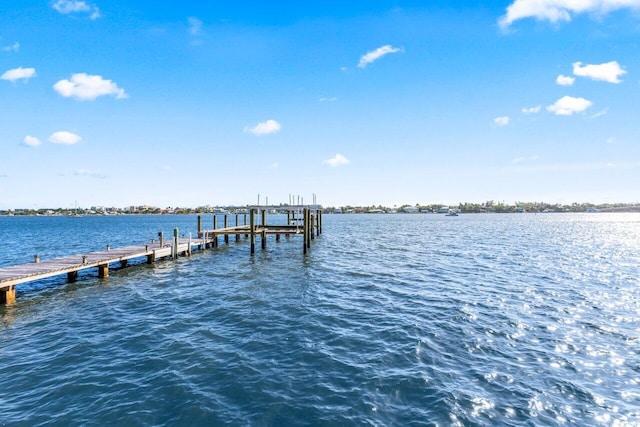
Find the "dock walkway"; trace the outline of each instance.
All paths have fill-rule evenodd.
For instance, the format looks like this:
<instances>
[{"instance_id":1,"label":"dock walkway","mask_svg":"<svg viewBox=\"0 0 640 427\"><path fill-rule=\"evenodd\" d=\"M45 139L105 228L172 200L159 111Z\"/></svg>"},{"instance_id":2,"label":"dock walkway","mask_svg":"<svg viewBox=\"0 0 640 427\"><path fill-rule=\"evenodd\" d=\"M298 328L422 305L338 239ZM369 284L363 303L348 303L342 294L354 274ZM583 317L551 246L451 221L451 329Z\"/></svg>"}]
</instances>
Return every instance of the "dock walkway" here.
<instances>
[{"instance_id":1,"label":"dock walkway","mask_svg":"<svg viewBox=\"0 0 640 427\"><path fill-rule=\"evenodd\" d=\"M237 242L242 235L251 239L251 254L255 253L255 243L256 235L261 236L262 249L266 249L268 235L276 235L276 241L280 241L280 235L303 235L303 253L307 253L315 234L321 235L321 211L305 208L302 214L303 222L288 214L287 225L267 225L266 216L267 209L262 209L262 218L261 225L256 225L254 219L258 209L253 207L250 211L250 223L246 224L246 214L244 218L245 225L240 225L236 214L236 226L228 226L228 216L224 214L224 227L217 229L217 216L213 217L214 228L206 230L202 229L202 217L198 216L198 235L194 238L178 237L178 228L174 229L174 238L166 242L160 232L158 242L152 240L149 244L130 246L112 249L108 245L106 250L42 260L36 255L32 263L23 264L0 268L0 304L15 303L15 289L17 285L66 274L69 282L76 281L80 271L92 268L98 268L98 277L104 278L109 276L109 265L117 263L122 267L126 267L129 260L146 257L147 263L152 263L161 258L168 257L176 258L180 255L191 255L193 248L203 249L217 247L220 236L224 237L224 243L229 244L229 236L235 235Z\"/></svg>"}]
</instances>

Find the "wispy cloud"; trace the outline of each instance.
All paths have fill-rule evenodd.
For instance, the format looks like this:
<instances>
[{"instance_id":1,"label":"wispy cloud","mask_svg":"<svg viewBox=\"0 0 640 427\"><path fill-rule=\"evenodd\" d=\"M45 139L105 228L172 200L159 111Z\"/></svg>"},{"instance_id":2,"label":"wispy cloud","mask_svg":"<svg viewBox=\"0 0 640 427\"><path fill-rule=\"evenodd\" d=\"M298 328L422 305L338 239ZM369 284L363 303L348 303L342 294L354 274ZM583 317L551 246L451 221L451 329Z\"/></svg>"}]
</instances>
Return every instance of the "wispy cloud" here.
<instances>
[{"instance_id":1,"label":"wispy cloud","mask_svg":"<svg viewBox=\"0 0 640 427\"><path fill-rule=\"evenodd\" d=\"M556 82L558 85L565 86L570 86L574 84L575 80L576 79L570 76L565 76L561 74L556 78Z\"/></svg>"},{"instance_id":2,"label":"wispy cloud","mask_svg":"<svg viewBox=\"0 0 640 427\"><path fill-rule=\"evenodd\" d=\"M564 96L556 101L554 104L547 107L547 110L557 115L572 115L576 113L582 112L591 107L593 104L592 102L584 98L577 98L569 96Z\"/></svg>"},{"instance_id":3,"label":"wispy cloud","mask_svg":"<svg viewBox=\"0 0 640 427\"><path fill-rule=\"evenodd\" d=\"M281 128L281 124L274 120L270 119L266 121L258 123L258 124L252 127L245 127L244 130L245 133L250 133L259 136L280 132Z\"/></svg>"},{"instance_id":4,"label":"wispy cloud","mask_svg":"<svg viewBox=\"0 0 640 427\"><path fill-rule=\"evenodd\" d=\"M608 109L604 109L604 110L598 112L590 116L591 119L595 119L605 115L608 113Z\"/></svg>"},{"instance_id":5,"label":"wispy cloud","mask_svg":"<svg viewBox=\"0 0 640 427\"><path fill-rule=\"evenodd\" d=\"M14 44L7 46L3 47L2 50L6 52L18 52L20 48L20 43L16 42Z\"/></svg>"},{"instance_id":6,"label":"wispy cloud","mask_svg":"<svg viewBox=\"0 0 640 427\"><path fill-rule=\"evenodd\" d=\"M377 60L386 55L401 52L405 51L401 48L396 48L389 45L385 45L367 53L361 57L358 66L360 68L365 68L368 64L372 63Z\"/></svg>"},{"instance_id":7,"label":"wispy cloud","mask_svg":"<svg viewBox=\"0 0 640 427\"><path fill-rule=\"evenodd\" d=\"M75 171L74 171L73 175L83 177L88 177L92 178L103 179L107 178L107 176L101 173L92 170L84 169L79 169Z\"/></svg>"},{"instance_id":8,"label":"wispy cloud","mask_svg":"<svg viewBox=\"0 0 640 427\"><path fill-rule=\"evenodd\" d=\"M54 84L53 89L62 96L67 97L72 97L79 100L93 100L100 96L113 95L118 99L129 98L123 89L118 87L118 85L110 80L104 79L98 75L90 75L83 73L72 74L71 80L63 79Z\"/></svg>"},{"instance_id":9,"label":"wispy cloud","mask_svg":"<svg viewBox=\"0 0 640 427\"><path fill-rule=\"evenodd\" d=\"M337 97L321 97L319 100L319 102L333 102L337 101Z\"/></svg>"},{"instance_id":10,"label":"wispy cloud","mask_svg":"<svg viewBox=\"0 0 640 427\"><path fill-rule=\"evenodd\" d=\"M534 156L526 157L518 157L513 159L512 162L512 163L517 164L527 162L534 162L539 160L539 156L537 155L532 155Z\"/></svg>"},{"instance_id":11,"label":"wispy cloud","mask_svg":"<svg viewBox=\"0 0 640 427\"><path fill-rule=\"evenodd\" d=\"M15 82L18 80L23 80L27 81L31 78L36 76L36 72L35 68L26 68L18 67L18 68L7 70L0 78L1 80L5 80Z\"/></svg>"},{"instance_id":12,"label":"wispy cloud","mask_svg":"<svg viewBox=\"0 0 640 427\"><path fill-rule=\"evenodd\" d=\"M50 136L48 140L52 143L56 144L69 145L73 145L81 141L83 139L79 135L66 131L59 131L54 133Z\"/></svg>"},{"instance_id":13,"label":"wispy cloud","mask_svg":"<svg viewBox=\"0 0 640 427\"><path fill-rule=\"evenodd\" d=\"M98 19L101 16L99 8L97 6L89 4L84 1L78 0L58 0L53 3L53 8L62 14L68 15L69 14L83 14L88 16L92 20Z\"/></svg>"},{"instance_id":14,"label":"wispy cloud","mask_svg":"<svg viewBox=\"0 0 640 427\"><path fill-rule=\"evenodd\" d=\"M548 21L552 23L556 23L560 21L570 21L572 16L576 14L589 13L602 16L612 11L628 8L629 9L640 10L640 1L636 0L516 0L507 7L506 12L499 20L499 24L501 28L506 29L517 20L529 18L534 18L541 21Z\"/></svg>"},{"instance_id":15,"label":"wispy cloud","mask_svg":"<svg viewBox=\"0 0 640 427\"><path fill-rule=\"evenodd\" d=\"M323 163L331 167L336 167L349 164L350 162L346 157L340 154L337 154L332 158L324 161Z\"/></svg>"},{"instance_id":16,"label":"wispy cloud","mask_svg":"<svg viewBox=\"0 0 640 427\"><path fill-rule=\"evenodd\" d=\"M502 127L507 126L510 122L510 118L507 116L500 116L502 117L498 117L494 118L493 123L495 126Z\"/></svg>"},{"instance_id":17,"label":"wispy cloud","mask_svg":"<svg viewBox=\"0 0 640 427\"><path fill-rule=\"evenodd\" d=\"M532 107L528 107L522 108L522 112L525 114L534 114L539 113L541 109L541 105L539 105Z\"/></svg>"},{"instance_id":18,"label":"wispy cloud","mask_svg":"<svg viewBox=\"0 0 640 427\"><path fill-rule=\"evenodd\" d=\"M274 170L279 169L280 166L279 163L275 162L268 165L268 169L270 170Z\"/></svg>"},{"instance_id":19,"label":"wispy cloud","mask_svg":"<svg viewBox=\"0 0 640 427\"><path fill-rule=\"evenodd\" d=\"M202 31L203 22L199 19L195 17L189 17L188 19L188 23L189 33L193 36L201 35Z\"/></svg>"},{"instance_id":20,"label":"wispy cloud","mask_svg":"<svg viewBox=\"0 0 640 427\"><path fill-rule=\"evenodd\" d=\"M598 81L604 81L610 83L617 84L621 83L620 77L627 73L621 68L617 61L611 61L611 62L600 64L589 64L583 66L581 62L577 62L573 63L573 74L577 76L586 77Z\"/></svg>"},{"instance_id":21,"label":"wispy cloud","mask_svg":"<svg viewBox=\"0 0 640 427\"><path fill-rule=\"evenodd\" d=\"M41 145L41 141L38 138L28 135L23 139L22 145L30 147L37 147Z\"/></svg>"}]
</instances>

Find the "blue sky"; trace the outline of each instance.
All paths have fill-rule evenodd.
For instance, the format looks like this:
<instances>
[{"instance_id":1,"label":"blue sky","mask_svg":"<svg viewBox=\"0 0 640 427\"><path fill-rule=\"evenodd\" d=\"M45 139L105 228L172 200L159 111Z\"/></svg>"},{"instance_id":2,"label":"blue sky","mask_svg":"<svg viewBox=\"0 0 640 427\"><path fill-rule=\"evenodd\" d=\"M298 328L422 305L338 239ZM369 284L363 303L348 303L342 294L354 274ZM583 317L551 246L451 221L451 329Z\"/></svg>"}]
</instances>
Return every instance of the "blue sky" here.
<instances>
[{"instance_id":1,"label":"blue sky","mask_svg":"<svg viewBox=\"0 0 640 427\"><path fill-rule=\"evenodd\" d=\"M271 203L287 202L291 193L327 205L386 205L496 201L601 202L640 202L640 101L640 0L525 0L484 2L412 1L327 1L311 5L300 2L182 2L43 0L0 2L0 209L88 206L194 206L256 203L258 194Z\"/></svg>"}]
</instances>

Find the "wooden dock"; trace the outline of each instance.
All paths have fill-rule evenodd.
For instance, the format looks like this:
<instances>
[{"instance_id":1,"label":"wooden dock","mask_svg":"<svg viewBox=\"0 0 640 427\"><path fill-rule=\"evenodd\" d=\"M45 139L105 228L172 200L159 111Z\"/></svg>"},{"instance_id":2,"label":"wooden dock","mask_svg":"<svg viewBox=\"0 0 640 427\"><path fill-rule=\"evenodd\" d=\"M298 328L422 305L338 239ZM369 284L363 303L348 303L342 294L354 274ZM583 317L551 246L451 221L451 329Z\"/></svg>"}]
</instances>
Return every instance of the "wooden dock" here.
<instances>
[{"instance_id":1,"label":"wooden dock","mask_svg":"<svg viewBox=\"0 0 640 427\"><path fill-rule=\"evenodd\" d=\"M146 263L153 263L162 258L170 257L174 259L181 255L191 255L194 248L201 250L218 247L221 236L228 245L230 236L234 236L237 242L242 237L250 240L250 254L255 254L256 236L260 236L262 250L267 249L267 235L275 235L276 241L280 241L280 236L302 235L303 239L303 254L307 253L311 246L311 241L322 233L322 210L299 206L289 208L287 215L287 225L267 225L267 210L274 208L261 206L249 208L249 220L247 224L247 214L243 214L244 224L239 223L240 215L235 214L235 226L228 226L229 214L223 216L223 227L218 228L218 215L213 215L213 229L203 229L202 216L198 216L197 238L180 238L178 228L174 229L173 238L166 242L162 232L158 233L158 241L152 239L151 243L112 249L108 245L105 250L45 260L40 260L39 256L35 255L34 262L30 263L0 268L0 304L10 304L16 301L16 285L67 274L68 282L77 281L78 273L83 270L97 268L99 278L109 277L109 266L117 263L121 267L126 267L129 260L146 258ZM256 224L255 217L258 212L262 213L260 224Z\"/></svg>"}]
</instances>

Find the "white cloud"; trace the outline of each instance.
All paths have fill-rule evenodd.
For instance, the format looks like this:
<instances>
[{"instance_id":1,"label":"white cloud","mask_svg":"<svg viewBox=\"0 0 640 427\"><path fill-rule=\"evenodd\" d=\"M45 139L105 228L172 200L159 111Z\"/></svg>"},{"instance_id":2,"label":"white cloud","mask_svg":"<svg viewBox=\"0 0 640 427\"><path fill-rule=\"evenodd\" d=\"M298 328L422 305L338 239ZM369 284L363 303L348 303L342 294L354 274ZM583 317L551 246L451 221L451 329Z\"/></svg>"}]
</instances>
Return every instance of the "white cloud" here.
<instances>
[{"instance_id":1,"label":"white cloud","mask_svg":"<svg viewBox=\"0 0 640 427\"><path fill-rule=\"evenodd\" d=\"M558 85L565 86L570 86L574 84L575 80L575 78L569 76L565 76L561 74L556 78L556 82Z\"/></svg>"},{"instance_id":2,"label":"white cloud","mask_svg":"<svg viewBox=\"0 0 640 427\"><path fill-rule=\"evenodd\" d=\"M333 102L337 100L337 97L322 97L318 100L321 102Z\"/></svg>"},{"instance_id":3,"label":"white cloud","mask_svg":"<svg viewBox=\"0 0 640 427\"><path fill-rule=\"evenodd\" d=\"M516 0L507 7L506 14L500 18L499 23L501 28L506 29L513 23L518 20L528 18L534 18L538 20L545 20L554 23L561 21L570 21L572 14L590 13L595 14L604 15L612 11L626 8L633 9L640 9L640 0Z\"/></svg>"},{"instance_id":4,"label":"white cloud","mask_svg":"<svg viewBox=\"0 0 640 427\"><path fill-rule=\"evenodd\" d=\"M598 112L590 116L591 119L595 119L605 115L608 113L608 109L604 109L604 110Z\"/></svg>"},{"instance_id":5,"label":"white cloud","mask_svg":"<svg viewBox=\"0 0 640 427\"><path fill-rule=\"evenodd\" d=\"M608 137L605 142L607 143L605 144L615 144L616 141L614 137Z\"/></svg>"},{"instance_id":6,"label":"white cloud","mask_svg":"<svg viewBox=\"0 0 640 427\"><path fill-rule=\"evenodd\" d=\"M537 106L526 108L522 108L522 112L525 114L534 114L539 113L541 109L541 105L537 105Z\"/></svg>"},{"instance_id":7,"label":"white cloud","mask_svg":"<svg viewBox=\"0 0 640 427\"><path fill-rule=\"evenodd\" d=\"M547 110L556 114L557 115L570 115L584 111L593 105L591 101L583 98L577 98L569 96L564 96L556 101L553 105L547 107Z\"/></svg>"},{"instance_id":8,"label":"white cloud","mask_svg":"<svg viewBox=\"0 0 640 427\"><path fill-rule=\"evenodd\" d=\"M100 17L100 12L97 6L88 4L84 1L78 0L57 0L53 5L54 9L63 14L73 14L77 13L84 14L88 14L90 19L94 20Z\"/></svg>"},{"instance_id":9,"label":"white cloud","mask_svg":"<svg viewBox=\"0 0 640 427\"><path fill-rule=\"evenodd\" d=\"M331 167L335 167L349 164L350 162L347 158L340 154L337 154L332 158L324 161L323 163Z\"/></svg>"},{"instance_id":10,"label":"white cloud","mask_svg":"<svg viewBox=\"0 0 640 427\"><path fill-rule=\"evenodd\" d=\"M188 20L189 29L189 33L194 36L201 34L202 30L202 25L203 25L202 21L195 17L189 17Z\"/></svg>"},{"instance_id":11,"label":"white cloud","mask_svg":"<svg viewBox=\"0 0 640 427\"><path fill-rule=\"evenodd\" d=\"M245 127L244 130L245 133L251 133L257 136L260 136L275 133L280 131L281 127L280 123L274 120L269 119L268 121L258 123L255 127Z\"/></svg>"},{"instance_id":12,"label":"white cloud","mask_svg":"<svg viewBox=\"0 0 640 427\"><path fill-rule=\"evenodd\" d=\"M20 44L17 42L16 42L12 45L6 46L2 48L3 51L8 52L18 52L20 48Z\"/></svg>"},{"instance_id":13,"label":"white cloud","mask_svg":"<svg viewBox=\"0 0 640 427\"><path fill-rule=\"evenodd\" d=\"M32 147L36 147L40 145L41 145L41 141L37 138L29 135L26 135L24 139L22 144L26 146Z\"/></svg>"},{"instance_id":14,"label":"white cloud","mask_svg":"<svg viewBox=\"0 0 640 427\"><path fill-rule=\"evenodd\" d=\"M72 173L76 176L83 176L102 179L106 178L106 175L102 174L98 172L86 169L79 169Z\"/></svg>"},{"instance_id":15,"label":"white cloud","mask_svg":"<svg viewBox=\"0 0 640 427\"><path fill-rule=\"evenodd\" d=\"M52 143L57 144L69 145L73 145L81 141L82 139L81 137L73 133L66 131L59 131L54 133L50 136L48 140Z\"/></svg>"},{"instance_id":16,"label":"white cloud","mask_svg":"<svg viewBox=\"0 0 640 427\"><path fill-rule=\"evenodd\" d=\"M268 169L273 170L275 170L279 168L280 167L279 163L275 162L271 164L268 167Z\"/></svg>"},{"instance_id":17,"label":"white cloud","mask_svg":"<svg viewBox=\"0 0 640 427\"><path fill-rule=\"evenodd\" d=\"M118 87L116 83L105 79L98 75L90 75L83 73L72 74L71 80L59 80L53 87L59 94L65 97L72 97L81 100L93 100L100 96L109 95L115 95L117 99L129 98L123 89Z\"/></svg>"},{"instance_id":18,"label":"white cloud","mask_svg":"<svg viewBox=\"0 0 640 427\"><path fill-rule=\"evenodd\" d=\"M622 81L618 78L627 72L621 68L617 61L611 61L611 62L595 65L596 64L591 64L583 66L581 62L577 62L573 63L573 71L574 75L584 77L591 78L592 80L603 81L616 84L620 83Z\"/></svg>"},{"instance_id":19,"label":"white cloud","mask_svg":"<svg viewBox=\"0 0 640 427\"><path fill-rule=\"evenodd\" d=\"M28 80L31 78L36 76L36 72L35 68L27 68L17 67L19 68L7 70L0 78L2 80L7 80L13 82L21 79Z\"/></svg>"},{"instance_id":20,"label":"white cloud","mask_svg":"<svg viewBox=\"0 0 640 427\"><path fill-rule=\"evenodd\" d=\"M358 66L360 68L365 68L367 65L388 54L401 52L404 50L401 48L395 48L390 45L385 45L367 53L361 57Z\"/></svg>"},{"instance_id":21,"label":"white cloud","mask_svg":"<svg viewBox=\"0 0 640 427\"><path fill-rule=\"evenodd\" d=\"M510 119L508 116L501 116L503 117L498 117L493 120L494 125L501 127L509 125Z\"/></svg>"}]
</instances>

